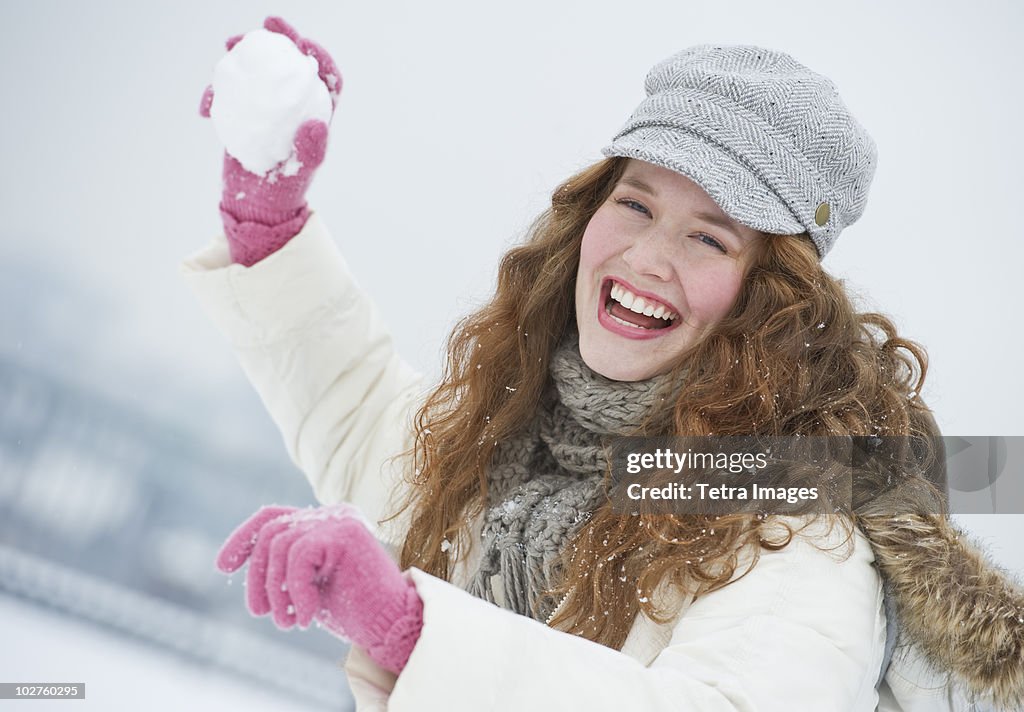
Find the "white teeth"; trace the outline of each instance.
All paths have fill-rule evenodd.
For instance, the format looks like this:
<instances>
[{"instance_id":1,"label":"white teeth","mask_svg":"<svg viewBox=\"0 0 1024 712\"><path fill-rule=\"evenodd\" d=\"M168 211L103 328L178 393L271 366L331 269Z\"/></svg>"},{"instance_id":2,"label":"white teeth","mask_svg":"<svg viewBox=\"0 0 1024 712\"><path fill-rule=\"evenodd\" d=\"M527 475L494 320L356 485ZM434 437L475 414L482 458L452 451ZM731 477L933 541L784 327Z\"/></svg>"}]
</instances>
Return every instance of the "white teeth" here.
<instances>
[{"instance_id":1,"label":"white teeth","mask_svg":"<svg viewBox=\"0 0 1024 712\"><path fill-rule=\"evenodd\" d=\"M624 307L637 313L664 319L668 321L673 321L677 318L677 314L670 311L668 307L652 300L648 301L643 298L633 294L617 282L613 282L610 292L611 298L618 302Z\"/></svg>"}]
</instances>

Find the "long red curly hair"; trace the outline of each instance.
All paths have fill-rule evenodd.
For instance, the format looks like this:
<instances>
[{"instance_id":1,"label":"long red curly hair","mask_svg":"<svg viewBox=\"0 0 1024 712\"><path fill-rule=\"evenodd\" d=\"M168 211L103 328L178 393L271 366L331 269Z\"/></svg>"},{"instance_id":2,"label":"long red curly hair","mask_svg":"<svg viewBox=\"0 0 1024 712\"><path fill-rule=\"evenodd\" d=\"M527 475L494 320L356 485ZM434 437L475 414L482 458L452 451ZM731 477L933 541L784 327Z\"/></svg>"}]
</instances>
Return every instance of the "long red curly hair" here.
<instances>
[{"instance_id":1,"label":"long red curly hair","mask_svg":"<svg viewBox=\"0 0 1024 712\"><path fill-rule=\"evenodd\" d=\"M805 236L765 235L731 312L694 348L682 356L671 372L679 390L667 409L637 424L637 435L928 435L927 410L919 397L927 369L925 353L919 346L898 336L892 322L878 314L857 312L840 283L823 270L812 242ZM608 197L625 169L627 159L610 158L581 171L554 191L550 207L533 224L524 243L510 250L500 262L496 291L490 302L458 323L448 339L444 376L416 414L416 438L408 456L408 496L398 513L409 510L410 527L401 550L400 562L448 580L456 560L467 555L474 519L482 512L487 492L486 470L496 445L530 421L548 380L548 360L575 314L574 295L581 240L590 218ZM564 599L553 624L618 650L639 611L658 621L668 621L676 612L658 605L654 589L667 582L700 594L718 589L756 565L757 551L785 547L793 535L766 535L765 520L746 514L716 516L621 516L606 502L587 519L562 557L561 582L549 595ZM750 562L738 573L741 559Z\"/></svg>"}]
</instances>

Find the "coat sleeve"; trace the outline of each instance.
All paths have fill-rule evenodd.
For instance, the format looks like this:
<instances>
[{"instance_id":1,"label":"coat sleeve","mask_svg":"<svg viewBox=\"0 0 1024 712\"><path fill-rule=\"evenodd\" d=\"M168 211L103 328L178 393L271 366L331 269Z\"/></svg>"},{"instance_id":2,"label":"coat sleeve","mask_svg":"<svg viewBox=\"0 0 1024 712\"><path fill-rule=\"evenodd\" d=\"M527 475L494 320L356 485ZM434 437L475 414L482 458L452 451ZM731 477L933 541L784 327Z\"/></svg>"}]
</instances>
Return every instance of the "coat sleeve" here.
<instances>
[{"instance_id":1,"label":"coat sleeve","mask_svg":"<svg viewBox=\"0 0 1024 712\"><path fill-rule=\"evenodd\" d=\"M648 667L622 653L499 609L413 568L410 572L424 603L424 625L420 640L390 694L389 712L444 708L446 712L535 709L576 709L591 712L620 712L625 709L649 712L760 712L788 710L874 711L877 700L875 689L884 647L884 622L880 581L871 564L870 546L859 535L852 554L846 561L801 537L779 552L765 552L751 573L720 590L700 598L677 620L668 644Z\"/></svg>"},{"instance_id":2,"label":"coat sleeve","mask_svg":"<svg viewBox=\"0 0 1024 712\"><path fill-rule=\"evenodd\" d=\"M357 286L344 260L315 213L301 231L281 249L249 268L231 263L223 236L185 261L180 270L209 318L227 336L244 370L282 434L290 457L306 475L321 503L351 502L360 507L372 522L389 513L394 492L401 486L399 463L390 459L411 445L413 412L422 394L423 379L395 353L390 335L373 303ZM377 531L388 543L396 544L401 525L395 522Z\"/></svg>"}]
</instances>

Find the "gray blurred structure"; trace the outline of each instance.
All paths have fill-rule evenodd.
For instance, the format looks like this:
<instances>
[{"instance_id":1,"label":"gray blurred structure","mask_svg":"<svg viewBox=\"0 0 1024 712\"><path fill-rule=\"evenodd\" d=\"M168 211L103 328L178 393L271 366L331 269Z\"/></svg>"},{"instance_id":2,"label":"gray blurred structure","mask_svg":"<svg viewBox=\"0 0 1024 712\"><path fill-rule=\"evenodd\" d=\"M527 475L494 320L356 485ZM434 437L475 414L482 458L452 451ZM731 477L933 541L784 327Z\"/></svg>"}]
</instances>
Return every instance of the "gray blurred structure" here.
<instances>
[{"instance_id":1,"label":"gray blurred structure","mask_svg":"<svg viewBox=\"0 0 1024 712\"><path fill-rule=\"evenodd\" d=\"M244 453L223 453L191 434L17 362L0 356L0 591L39 603L167 648L204 665L213 665L329 709L346 709L352 704L339 663L346 648L322 631L283 635L266 619L252 619L245 610L242 578L227 579L212 566L217 548L228 532L261 505L276 502L298 505L313 504L309 488L298 472L282 472L282 463L246 460Z\"/></svg>"}]
</instances>

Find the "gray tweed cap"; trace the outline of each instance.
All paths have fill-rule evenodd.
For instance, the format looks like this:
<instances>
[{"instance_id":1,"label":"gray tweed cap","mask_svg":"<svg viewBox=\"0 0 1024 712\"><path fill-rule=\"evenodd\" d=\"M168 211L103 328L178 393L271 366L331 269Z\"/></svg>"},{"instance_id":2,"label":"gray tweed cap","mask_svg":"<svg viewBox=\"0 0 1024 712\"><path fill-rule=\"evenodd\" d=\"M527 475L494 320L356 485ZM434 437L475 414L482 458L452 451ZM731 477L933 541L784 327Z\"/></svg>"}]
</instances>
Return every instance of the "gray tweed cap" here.
<instances>
[{"instance_id":1,"label":"gray tweed cap","mask_svg":"<svg viewBox=\"0 0 1024 712\"><path fill-rule=\"evenodd\" d=\"M781 52L754 46L701 45L689 48L657 64L647 75L645 86L647 96L603 153L607 156L621 156L642 160L683 174L701 186L731 218L754 229L773 234L809 234L822 258L830 250L843 228L858 220L864 209L878 154L873 140L852 115L830 81Z\"/></svg>"}]
</instances>

